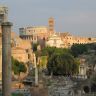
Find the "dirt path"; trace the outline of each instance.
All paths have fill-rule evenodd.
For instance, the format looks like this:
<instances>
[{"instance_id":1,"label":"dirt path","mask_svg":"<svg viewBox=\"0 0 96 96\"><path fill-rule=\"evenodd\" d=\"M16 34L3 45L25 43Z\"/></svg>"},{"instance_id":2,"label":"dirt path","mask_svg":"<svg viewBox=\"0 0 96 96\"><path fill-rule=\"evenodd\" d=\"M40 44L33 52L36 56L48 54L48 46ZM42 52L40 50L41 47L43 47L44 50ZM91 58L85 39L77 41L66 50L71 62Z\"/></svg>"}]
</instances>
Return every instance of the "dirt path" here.
<instances>
[{"instance_id":1,"label":"dirt path","mask_svg":"<svg viewBox=\"0 0 96 96\"><path fill-rule=\"evenodd\" d=\"M31 91L32 96L48 96L48 92L47 88L34 87L33 88L32 86Z\"/></svg>"}]
</instances>

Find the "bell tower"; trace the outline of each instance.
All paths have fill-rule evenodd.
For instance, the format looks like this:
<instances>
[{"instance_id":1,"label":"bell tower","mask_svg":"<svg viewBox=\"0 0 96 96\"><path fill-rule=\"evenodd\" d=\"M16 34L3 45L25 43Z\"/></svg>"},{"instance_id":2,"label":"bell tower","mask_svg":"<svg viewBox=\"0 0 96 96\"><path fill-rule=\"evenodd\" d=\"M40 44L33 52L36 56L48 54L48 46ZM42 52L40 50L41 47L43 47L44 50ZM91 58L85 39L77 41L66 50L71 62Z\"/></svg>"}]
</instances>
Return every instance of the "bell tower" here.
<instances>
[{"instance_id":1,"label":"bell tower","mask_svg":"<svg viewBox=\"0 0 96 96\"><path fill-rule=\"evenodd\" d=\"M50 17L48 21L48 25L49 33L50 35L54 33L54 18L52 17Z\"/></svg>"}]
</instances>

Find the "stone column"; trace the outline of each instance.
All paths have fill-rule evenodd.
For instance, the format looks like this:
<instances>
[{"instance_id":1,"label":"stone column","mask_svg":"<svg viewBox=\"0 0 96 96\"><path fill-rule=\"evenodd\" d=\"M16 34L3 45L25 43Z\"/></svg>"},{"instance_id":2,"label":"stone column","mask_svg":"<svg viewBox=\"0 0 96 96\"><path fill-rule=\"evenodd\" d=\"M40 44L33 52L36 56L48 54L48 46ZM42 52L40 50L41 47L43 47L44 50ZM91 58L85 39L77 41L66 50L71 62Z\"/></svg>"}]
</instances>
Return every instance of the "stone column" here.
<instances>
[{"instance_id":1,"label":"stone column","mask_svg":"<svg viewBox=\"0 0 96 96\"><path fill-rule=\"evenodd\" d=\"M3 95L1 96L11 96L11 29L12 23L8 22L3 22L5 23L2 23L1 27L2 25L2 91Z\"/></svg>"},{"instance_id":2,"label":"stone column","mask_svg":"<svg viewBox=\"0 0 96 96\"><path fill-rule=\"evenodd\" d=\"M36 57L34 53L34 62L35 74L35 86L38 86L38 70L36 61Z\"/></svg>"}]
</instances>

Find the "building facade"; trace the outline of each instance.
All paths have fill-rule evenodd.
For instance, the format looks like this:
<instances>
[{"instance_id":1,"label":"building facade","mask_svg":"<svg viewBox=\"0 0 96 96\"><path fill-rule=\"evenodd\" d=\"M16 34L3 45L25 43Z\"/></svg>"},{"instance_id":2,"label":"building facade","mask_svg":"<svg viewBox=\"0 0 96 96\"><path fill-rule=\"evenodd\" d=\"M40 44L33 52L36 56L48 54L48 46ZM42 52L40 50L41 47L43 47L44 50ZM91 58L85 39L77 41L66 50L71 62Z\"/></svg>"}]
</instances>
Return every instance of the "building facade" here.
<instances>
[{"instance_id":1,"label":"building facade","mask_svg":"<svg viewBox=\"0 0 96 96\"><path fill-rule=\"evenodd\" d=\"M60 48L64 48L64 43L61 38L62 37L60 37L54 33L54 34L50 36L46 42L46 46L55 47Z\"/></svg>"},{"instance_id":2,"label":"building facade","mask_svg":"<svg viewBox=\"0 0 96 96\"><path fill-rule=\"evenodd\" d=\"M42 41L43 40L47 40L49 36L52 36L50 35L54 34L54 18L50 17L48 20L48 26L30 26L32 27L19 28L19 35L22 39L31 41L31 42L35 43L41 40Z\"/></svg>"},{"instance_id":3,"label":"building facade","mask_svg":"<svg viewBox=\"0 0 96 96\"><path fill-rule=\"evenodd\" d=\"M23 49L19 47L13 47L12 50L12 54L13 58L14 58L19 61L22 62L27 63L28 61L28 55L25 49Z\"/></svg>"},{"instance_id":4,"label":"building facade","mask_svg":"<svg viewBox=\"0 0 96 96\"><path fill-rule=\"evenodd\" d=\"M48 28L44 26L35 26L31 27L21 28L19 30L20 37L24 40L28 40L34 43L36 43L38 40L43 39L47 39L48 37Z\"/></svg>"},{"instance_id":5,"label":"building facade","mask_svg":"<svg viewBox=\"0 0 96 96\"><path fill-rule=\"evenodd\" d=\"M65 32L61 33L62 32L58 33L55 33L60 36L62 41L63 41L65 46L64 47L66 48L70 48L72 45L77 44L85 44L92 43L96 43L96 38L85 37L75 36L71 35L69 32Z\"/></svg>"},{"instance_id":6,"label":"building facade","mask_svg":"<svg viewBox=\"0 0 96 96\"><path fill-rule=\"evenodd\" d=\"M72 45L77 44L85 44L92 43L96 43L96 38L85 37L75 36L74 36L68 32L55 32L54 26L55 24L53 16L52 18L51 16L48 20L48 26L37 26L22 28L19 29L20 37L24 40L28 40L32 42L32 43L36 43L38 42L41 46L45 44L47 45L45 46L53 46L57 47L55 46L66 48L70 48ZM53 43L54 41L54 45ZM63 44L60 44L61 43Z\"/></svg>"}]
</instances>

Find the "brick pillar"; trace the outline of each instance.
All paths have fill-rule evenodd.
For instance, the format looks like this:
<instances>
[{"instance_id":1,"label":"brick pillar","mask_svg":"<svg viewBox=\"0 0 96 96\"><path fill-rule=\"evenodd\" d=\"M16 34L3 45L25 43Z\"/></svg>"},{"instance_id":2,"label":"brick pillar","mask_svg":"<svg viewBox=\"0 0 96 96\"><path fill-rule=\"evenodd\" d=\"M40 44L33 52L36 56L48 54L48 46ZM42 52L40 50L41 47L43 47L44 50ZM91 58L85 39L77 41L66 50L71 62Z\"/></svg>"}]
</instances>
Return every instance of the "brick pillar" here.
<instances>
[{"instance_id":1,"label":"brick pillar","mask_svg":"<svg viewBox=\"0 0 96 96\"><path fill-rule=\"evenodd\" d=\"M11 96L11 29L12 23L8 22L3 22L5 23L2 23L1 27L2 25L2 91L3 95L1 96Z\"/></svg>"}]
</instances>

